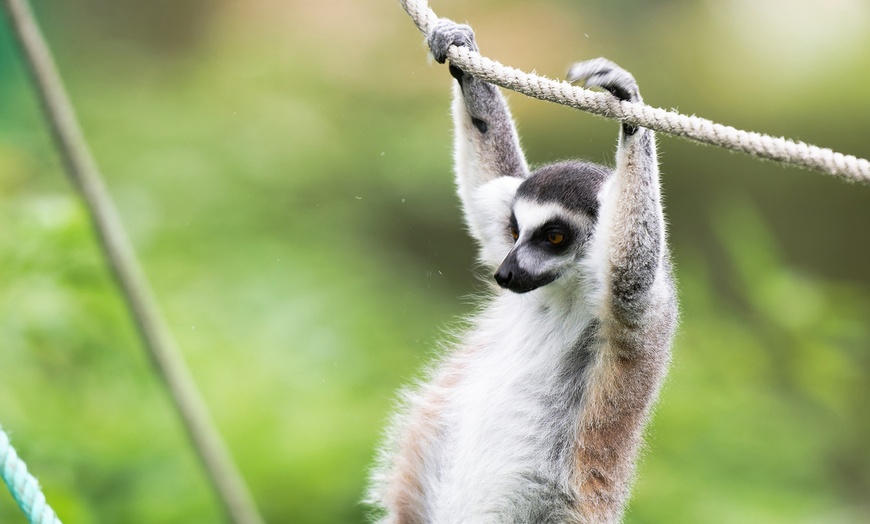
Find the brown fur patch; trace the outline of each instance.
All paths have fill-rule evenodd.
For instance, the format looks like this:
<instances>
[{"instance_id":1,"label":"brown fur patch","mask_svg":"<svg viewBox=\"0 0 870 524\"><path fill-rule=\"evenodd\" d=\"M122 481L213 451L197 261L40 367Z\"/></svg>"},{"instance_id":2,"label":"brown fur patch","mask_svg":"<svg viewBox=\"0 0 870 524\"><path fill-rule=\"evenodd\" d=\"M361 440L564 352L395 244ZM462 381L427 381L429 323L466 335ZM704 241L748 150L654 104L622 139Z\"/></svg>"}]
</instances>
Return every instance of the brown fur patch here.
<instances>
[{"instance_id":1,"label":"brown fur patch","mask_svg":"<svg viewBox=\"0 0 870 524\"><path fill-rule=\"evenodd\" d=\"M603 334L607 341L600 348L599 356L590 375L587 403L581 417L577 438L575 485L580 497L580 512L590 523L619 522L628 497L634 473L634 463L642 442L642 432L667 364L667 358L657 354L656 349L631 347L629 340L608 338L606 326Z\"/></svg>"},{"instance_id":2,"label":"brown fur patch","mask_svg":"<svg viewBox=\"0 0 870 524\"><path fill-rule=\"evenodd\" d=\"M425 466L427 445L437 438L441 431L440 418L446 402L444 391L454 388L464 375L466 359L475 352L476 348L468 348L454 354L444 363L435 380L422 393L421 400L414 406L409 423L404 433L399 452L396 456L385 495L385 502L391 514L396 516L395 524L423 524L425 520L424 512L425 498L420 475Z\"/></svg>"}]
</instances>

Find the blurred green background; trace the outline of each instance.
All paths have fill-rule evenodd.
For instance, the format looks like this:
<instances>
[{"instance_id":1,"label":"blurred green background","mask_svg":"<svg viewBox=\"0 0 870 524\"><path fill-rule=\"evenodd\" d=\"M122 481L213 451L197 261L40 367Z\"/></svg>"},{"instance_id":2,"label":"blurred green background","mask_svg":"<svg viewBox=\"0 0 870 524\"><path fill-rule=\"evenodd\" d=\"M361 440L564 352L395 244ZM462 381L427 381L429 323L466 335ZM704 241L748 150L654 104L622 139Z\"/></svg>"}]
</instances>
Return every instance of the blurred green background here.
<instances>
[{"instance_id":1,"label":"blurred green background","mask_svg":"<svg viewBox=\"0 0 870 524\"><path fill-rule=\"evenodd\" d=\"M365 520L361 499L367 471L397 388L418 377L451 326L474 307L473 296L486 286L474 270L474 247L464 233L451 176L450 77L444 67L428 64L422 37L395 1L79 0L74 2L37 1L35 6L99 163L184 354L268 522L353 523ZM661 136L661 162L683 314L672 370L653 421L627 519L627 523L870 522L870 188ZM97 248L86 216L63 174L5 19L0 37L0 421L42 482L49 500L66 523L218 522L222 517L159 381L153 374ZM647 102L744 128L792 137L866 157L870 154L870 2L863 0L474 1L438 0L431 6L441 15L472 23L484 53L509 65L557 77L574 61L604 55L635 73ZM509 96L530 161L537 164L572 157L611 162L618 125L555 105ZM10 497L0 494L0 522L24 522Z\"/></svg>"}]
</instances>

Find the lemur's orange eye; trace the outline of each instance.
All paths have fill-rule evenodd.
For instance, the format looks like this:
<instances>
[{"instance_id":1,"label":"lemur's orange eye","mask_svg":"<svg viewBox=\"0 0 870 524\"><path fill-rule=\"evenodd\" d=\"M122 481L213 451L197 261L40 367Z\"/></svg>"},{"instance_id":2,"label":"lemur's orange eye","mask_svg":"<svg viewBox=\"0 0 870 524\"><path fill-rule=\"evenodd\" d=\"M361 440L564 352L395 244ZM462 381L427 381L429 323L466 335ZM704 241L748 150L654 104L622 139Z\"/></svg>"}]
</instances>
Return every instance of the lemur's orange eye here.
<instances>
[{"instance_id":1,"label":"lemur's orange eye","mask_svg":"<svg viewBox=\"0 0 870 524\"><path fill-rule=\"evenodd\" d=\"M557 245L561 244L564 240L564 234L557 232L551 232L547 234L547 239L552 245Z\"/></svg>"},{"instance_id":2,"label":"lemur's orange eye","mask_svg":"<svg viewBox=\"0 0 870 524\"><path fill-rule=\"evenodd\" d=\"M516 227L512 226L511 225L509 232L510 232L510 234L514 240L517 240L519 236L519 233Z\"/></svg>"}]
</instances>

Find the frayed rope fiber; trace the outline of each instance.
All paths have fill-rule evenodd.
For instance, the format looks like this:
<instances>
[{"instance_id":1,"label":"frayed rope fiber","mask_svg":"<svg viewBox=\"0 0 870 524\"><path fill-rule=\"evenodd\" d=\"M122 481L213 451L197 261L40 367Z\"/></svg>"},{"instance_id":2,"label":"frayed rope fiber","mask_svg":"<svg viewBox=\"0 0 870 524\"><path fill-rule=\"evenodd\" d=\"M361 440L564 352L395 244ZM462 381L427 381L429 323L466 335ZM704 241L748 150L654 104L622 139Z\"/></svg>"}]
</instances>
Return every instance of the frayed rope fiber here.
<instances>
[{"instance_id":1,"label":"frayed rope fiber","mask_svg":"<svg viewBox=\"0 0 870 524\"><path fill-rule=\"evenodd\" d=\"M7 434L0 427L0 475L10 491L13 497L31 524L60 524L60 520L54 512L48 505L37 480L29 474L26 465L18 456L11 444Z\"/></svg>"},{"instance_id":2,"label":"frayed rope fiber","mask_svg":"<svg viewBox=\"0 0 870 524\"><path fill-rule=\"evenodd\" d=\"M830 174L847 181L870 184L870 161L851 155L846 155L805 143L738 129L695 116L689 116L642 104L619 101L611 95L586 89L505 66L465 47L450 46L448 56L451 63L463 71L486 81L531 97L564 105L633 125L644 127L707 144L738 151L762 158ZM425 0L398 0L423 34L428 36L438 19Z\"/></svg>"}]
</instances>

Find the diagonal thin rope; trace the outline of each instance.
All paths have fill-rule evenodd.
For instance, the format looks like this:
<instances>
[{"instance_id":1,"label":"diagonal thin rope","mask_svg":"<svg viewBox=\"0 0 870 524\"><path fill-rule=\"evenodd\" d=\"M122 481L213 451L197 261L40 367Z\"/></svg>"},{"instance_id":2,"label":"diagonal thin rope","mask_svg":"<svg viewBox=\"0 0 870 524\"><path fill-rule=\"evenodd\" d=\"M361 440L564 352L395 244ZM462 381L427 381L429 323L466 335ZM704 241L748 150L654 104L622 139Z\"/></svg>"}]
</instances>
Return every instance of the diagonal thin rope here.
<instances>
[{"instance_id":1,"label":"diagonal thin rope","mask_svg":"<svg viewBox=\"0 0 870 524\"><path fill-rule=\"evenodd\" d=\"M590 90L505 66L465 47L452 46L447 50L450 62L470 74L489 82L534 98L561 104L608 118L617 119L628 124L645 127L680 137L749 154L758 157L818 171L848 181L870 184L870 161L801 142L738 129L695 116L689 116L639 103L619 101L611 95ZM428 35L438 19L425 0L398 0L424 35Z\"/></svg>"},{"instance_id":2,"label":"diagonal thin rope","mask_svg":"<svg viewBox=\"0 0 870 524\"><path fill-rule=\"evenodd\" d=\"M8 488L19 507L25 515L30 524L62 524L55 513L49 506L36 478L29 473L26 465L20 458L11 444L7 434L0 427L0 476Z\"/></svg>"},{"instance_id":3,"label":"diagonal thin rope","mask_svg":"<svg viewBox=\"0 0 870 524\"><path fill-rule=\"evenodd\" d=\"M100 247L121 291L152 362L172 398L192 444L230 520L237 524L259 524L263 521L244 482L211 418L204 402L167 326L121 222L117 211L90 152L49 50L26 0L5 0L5 7L31 73L68 175L86 204Z\"/></svg>"}]
</instances>

